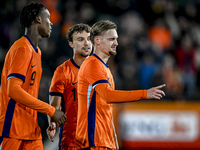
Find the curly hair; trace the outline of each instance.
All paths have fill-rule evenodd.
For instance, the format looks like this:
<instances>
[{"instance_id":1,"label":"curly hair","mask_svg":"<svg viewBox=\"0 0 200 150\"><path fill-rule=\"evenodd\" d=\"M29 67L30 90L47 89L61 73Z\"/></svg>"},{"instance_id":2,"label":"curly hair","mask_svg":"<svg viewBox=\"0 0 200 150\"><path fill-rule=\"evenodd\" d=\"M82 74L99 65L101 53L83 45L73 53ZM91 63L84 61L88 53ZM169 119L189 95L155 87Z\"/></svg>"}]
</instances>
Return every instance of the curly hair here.
<instances>
[{"instance_id":1,"label":"curly hair","mask_svg":"<svg viewBox=\"0 0 200 150\"><path fill-rule=\"evenodd\" d=\"M117 31L117 26L114 22L107 20L102 20L97 22L91 27L90 38L92 43L94 44L94 38L95 36L99 36L101 35L108 30L112 29L116 29Z\"/></svg>"},{"instance_id":2,"label":"curly hair","mask_svg":"<svg viewBox=\"0 0 200 150\"><path fill-rule=\"evenodd\" d=\"M87 31L85 32L90 33L91 27L90 26L86 24L80 23L81 24L77 24L71 27L68 31L66 35L66 40L67 38L68 42L73 42L73 36L72 38L73 34L73 33L77 32L78 33L82 33L83 31Z\"/></svg>"},{"instance_id":3,"label":"curly hair","mask_svg":"<svg viewBox=\"0 0 200 150\"><path fill-rule=\"evenodd\" d=\"M30 27L33 21L35 21L35 18L40 15L41 12L47 8L42 4L34 3L32 3L28 5L23 8L20 14L20 23L22 28Z\"/></svg>"}]
</instances>

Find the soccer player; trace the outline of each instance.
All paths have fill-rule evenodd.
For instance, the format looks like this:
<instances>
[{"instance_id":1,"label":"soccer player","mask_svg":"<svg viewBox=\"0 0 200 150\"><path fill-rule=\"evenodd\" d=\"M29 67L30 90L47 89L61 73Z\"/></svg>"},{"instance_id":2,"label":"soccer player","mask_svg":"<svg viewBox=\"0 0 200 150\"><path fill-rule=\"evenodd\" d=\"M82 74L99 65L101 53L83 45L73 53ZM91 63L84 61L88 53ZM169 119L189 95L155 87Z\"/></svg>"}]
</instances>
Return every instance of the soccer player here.
<instances>
[{"instance_id":1,"label":"soccer player","mask_svg":"<svg viewBox=\"0 0 200 150\"><path fill-rule=\"evenodd\" d=\"M106 63L111 55L116 55L116 49L118 45L117 38L118 40L117 28L116 24L112 22L107 20L103 20L96 23L92 26L90 34L91 40L93 44L94 48L94 53L84 61L80 68L78 76L78 116L77 120L76 141L76 147L79 149L103 150L110 149L116 149L115 134L113 124L112 103L127 102L135 101L145 99L160 99L166 94L160 89L165 86L165 84L145 90L134 90L130 91L116 90L114 88L114 82L113 77L109 69L109 67Z\"/></svg>"},{"instance_id":2,"label":"soccer player","mask_svg":"<svg viewBox=\"0 0 200 150\"><path fill-rule=\"evenodd\" d=\"M78 72L81 65L84 60L91 54L92 48L92 44L90 38L90 26L80 23L82 24L77 24L71 27L68 32L66 36L70 46L73 50L73 58L69 59L59 66L57 68L54 73L49 91L50 93L49 99L52 106L58 109L62 109L65 113L67 117L67 121L64 126L60 128L59 137L59 145L58 145L60 150L75 150L75 137L77 118L78 101L77 100L77 90ZM49 118L50 123L47 129L47 134L50 140L53 142L53 137L55 133L56 125L54 121Z\"/></svg>"},{"instance_id":3,"label":"soccer player","mask_svg":"<svg viewBox=\"0 0 200 150\"><path fill-rule=\"evenodd\" d=\"M37 111L43 113L47 114L56 120L61 127L66 121L66 115L61 111L56 109L50 105L38 99L38 94L40 81L42 72L41 57L41 53L40 49L38 45L42 38L47 38L50 36L52 24L50 20L50 14L44 5L36 3L31 3L23 8L20 14L20 21L21 25L25 28L25 35L20 38L21 39L16 40L9 50L6 56L2 73L1 80L0 114L0 137L3 138L2 145L2 150L44 150L42 140L41 130L38 124L37 115Z\"/></svg>"}]
</instances>

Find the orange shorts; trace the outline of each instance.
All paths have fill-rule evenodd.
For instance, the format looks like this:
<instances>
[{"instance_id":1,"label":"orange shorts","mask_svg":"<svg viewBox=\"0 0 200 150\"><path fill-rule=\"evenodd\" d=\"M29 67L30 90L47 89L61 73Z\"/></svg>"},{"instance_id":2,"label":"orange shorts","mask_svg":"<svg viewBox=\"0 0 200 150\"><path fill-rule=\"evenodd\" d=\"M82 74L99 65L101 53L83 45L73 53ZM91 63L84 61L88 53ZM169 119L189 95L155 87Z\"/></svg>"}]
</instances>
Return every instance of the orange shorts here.
<instances>
[{"instance_id":1,"label":"orange shorts","mask_svg":"<svg viewBox=\"0 0 200 150\"><path fill-rule=\"evenodd\" d=\"M1 150L44 150L44 149L43 145L42 140L21 140L9 138L3 138Z\"/></svg>"}]
</instances>

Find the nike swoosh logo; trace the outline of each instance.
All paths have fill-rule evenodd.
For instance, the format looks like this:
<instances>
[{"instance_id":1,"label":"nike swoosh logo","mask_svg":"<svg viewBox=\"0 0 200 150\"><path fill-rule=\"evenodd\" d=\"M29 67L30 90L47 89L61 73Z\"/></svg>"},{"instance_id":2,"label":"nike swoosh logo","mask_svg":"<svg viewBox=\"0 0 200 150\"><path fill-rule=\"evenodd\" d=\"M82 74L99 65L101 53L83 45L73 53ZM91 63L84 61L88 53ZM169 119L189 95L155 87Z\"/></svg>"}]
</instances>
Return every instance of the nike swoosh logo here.
<instances>
[{"instance_id":1,"label":"nike swoosh logo","mask_svg":"<svg viewBox=\"0 0 200 150\"><path fill-rule=\"evenodd\" d=\"M79 82L76 82L74 83L71 84L74 85L78 83Z\"/></svg>"},{"instance_id":2,"label":"nike swoosh logo","mask_svg":"<svg viewBox=\"0 0 200 150\"><path fill-rule=\"evenodd\" d=\"M31 68L33 68L37 65L31 65Z\"/></svg>"}]
</instances>

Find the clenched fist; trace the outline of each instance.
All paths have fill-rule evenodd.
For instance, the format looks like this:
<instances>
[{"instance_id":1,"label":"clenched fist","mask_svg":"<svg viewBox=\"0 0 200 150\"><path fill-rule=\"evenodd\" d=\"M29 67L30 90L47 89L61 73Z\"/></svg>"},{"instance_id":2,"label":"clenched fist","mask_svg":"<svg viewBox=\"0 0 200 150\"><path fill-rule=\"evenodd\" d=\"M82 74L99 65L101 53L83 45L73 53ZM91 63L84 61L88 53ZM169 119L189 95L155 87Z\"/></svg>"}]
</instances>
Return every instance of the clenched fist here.
<instances>
[{"instance_id":1,"label":"clenched fist","mask_svg":"<svg viewBox=\"0 0 200 150\"><path fill-rule=\"evenodd\" d=\"M59 126L60 127L64 125L64 124L67 120L67 118L64 113L60 110L56 109L54 115L52 117L56 122L57 120L57 122Z\"/></svg>"}]
</instances>

